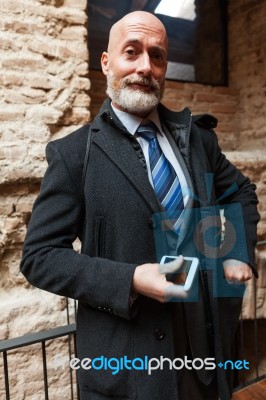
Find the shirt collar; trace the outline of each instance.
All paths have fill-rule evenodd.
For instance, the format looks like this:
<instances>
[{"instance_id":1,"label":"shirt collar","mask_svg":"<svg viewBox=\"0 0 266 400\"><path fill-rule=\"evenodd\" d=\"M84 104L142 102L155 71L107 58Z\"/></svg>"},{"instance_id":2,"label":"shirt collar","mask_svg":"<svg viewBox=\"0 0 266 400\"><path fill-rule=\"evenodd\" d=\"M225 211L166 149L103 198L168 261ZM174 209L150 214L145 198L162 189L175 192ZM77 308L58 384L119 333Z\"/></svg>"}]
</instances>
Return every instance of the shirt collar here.
<instances>
[{"instance_id":1,"label":"shirt collar","mask_svg":"<svg viewBox=\"0 0 266 400\"><path fill-rule=\"evenodd\" d=\"M127 112L119 110L116 108L111 104L113 110L116 115L131 135L135 135L136 131L143 119ZM155 124L158 129L160 134L163 134L157 108L155 108L148 116L146 119L151 121Z\"/></svg>"}]
</instances>

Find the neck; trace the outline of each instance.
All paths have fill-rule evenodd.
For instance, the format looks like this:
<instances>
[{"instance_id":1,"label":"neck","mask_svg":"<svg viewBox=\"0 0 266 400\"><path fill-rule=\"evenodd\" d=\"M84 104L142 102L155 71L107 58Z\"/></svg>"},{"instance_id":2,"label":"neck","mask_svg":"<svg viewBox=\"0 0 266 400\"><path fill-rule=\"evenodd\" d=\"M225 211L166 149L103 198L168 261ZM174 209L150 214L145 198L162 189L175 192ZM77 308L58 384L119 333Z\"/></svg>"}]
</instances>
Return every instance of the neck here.
<instances>
[{"instance_id":1,"label":"neck","mask_svg":"<svg viewBox=\"0 0 266 400\"><path fill-rule=\"evenodd\" d=\"M112 102L112 106L117 109L119 110L135 116L143 119L148 118L146 117L150 114L152 110L148 110L148 111L143 110L142 112L132 112L129 110L122 107L113 101Z\"/></svg>"}]
</instances>

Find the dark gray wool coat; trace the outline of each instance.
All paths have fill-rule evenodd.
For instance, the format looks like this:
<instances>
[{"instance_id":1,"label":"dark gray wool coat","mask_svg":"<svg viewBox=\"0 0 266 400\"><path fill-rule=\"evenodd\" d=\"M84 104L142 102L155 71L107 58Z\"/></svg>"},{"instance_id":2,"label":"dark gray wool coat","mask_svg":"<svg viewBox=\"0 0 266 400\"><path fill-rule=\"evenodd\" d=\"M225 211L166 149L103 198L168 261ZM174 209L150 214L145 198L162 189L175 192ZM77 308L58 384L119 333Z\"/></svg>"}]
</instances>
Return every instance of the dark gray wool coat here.
<instances>
[{"instance_id":1,"label":"dark gray wool coat","mask_svg":"<svg viewBox=\"0 0 266 400\"><path fill-rule=\"evenodd\" d=\"M209 247L217 251L218 245L209 246L201 235L209 226L204 226L204 221L218 221L215 212L217 204L240 204L244 221L241 230L247 245L237 242L223 258L233 258L247 262L252 266L255 274L254 249L256 241L256 225L259 219L256 206L255 186L232 165L221 152L214 131L216 120L208 115L192 118L190 111L173 112L160 105L158 109L161 122L180 161L189 175L194 194L193 211L188 213L191 222L196 214L202 224L196 235L193 223L188 223L177 248L172 245L178 241L171 230L162 237L171 254L181 253L191 255L189 243L201 240L201 245L193 249L194 255L200 258L200 271L197 278L197 300L163 304L141 296L132 304L130 300L132 279L136 266L148 262L157 262L161 254L155 246L154 232L156 228L155 214L162 211L148 179L143 155L137 140L129 135L111 109L110 101L106 100L91 127L92 137L89 160L84 185L82 181L82 175L89 125L85 126L64 138L49 143L47 147L48 168L42 182L40 194L35 202L25 241L21 270L31 284L47 291L78 300L77 333L78 357L94 359L101 356L119 358L125 356L129 359L162 356L173 359L177 356L185 355L188 343L192 357L215 357L216 361L223 361L232 357L232 344L236 329L241 305L241 296L238 291L218 297L214 294L215 280L221 270L219 255L207 254ZM109 369L81 369L78 370L81 399L102 400L106 399L177 400L177 371L167 369L153 371L149 376L146 370L124 369L115 374ZM217 373L221 400L230 400L230 380L228 372L218 367L212 371L203 369L195 371L202 382L208 384ZM82 241L82 255L73 251L71 244L78 236ZM206 184L206 176L212 178L212 186ZM184 312L180 318L174 318L182 308Z\"/></svg>"}]
</instances>

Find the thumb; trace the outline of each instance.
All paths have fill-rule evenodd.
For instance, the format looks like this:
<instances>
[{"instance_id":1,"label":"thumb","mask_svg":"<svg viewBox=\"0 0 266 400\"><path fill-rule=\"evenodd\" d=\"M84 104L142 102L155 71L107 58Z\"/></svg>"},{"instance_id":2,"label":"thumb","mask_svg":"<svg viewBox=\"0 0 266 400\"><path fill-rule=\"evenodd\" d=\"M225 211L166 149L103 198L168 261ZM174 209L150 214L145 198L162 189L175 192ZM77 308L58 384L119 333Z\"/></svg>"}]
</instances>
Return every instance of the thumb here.
<instances>
[{"instance_id":1,"label":"thumb","mask_svg":"<svg viewBox=\"0 0 266 400\"><path fill-rule=\"evenodd\" d=\"M184 261L184 259L182 255L179 255L177 258L170 262L165 264L159 264L159 272L162 274L169 274L177 272L181 267Z\"/></svg>"}]
</instances>

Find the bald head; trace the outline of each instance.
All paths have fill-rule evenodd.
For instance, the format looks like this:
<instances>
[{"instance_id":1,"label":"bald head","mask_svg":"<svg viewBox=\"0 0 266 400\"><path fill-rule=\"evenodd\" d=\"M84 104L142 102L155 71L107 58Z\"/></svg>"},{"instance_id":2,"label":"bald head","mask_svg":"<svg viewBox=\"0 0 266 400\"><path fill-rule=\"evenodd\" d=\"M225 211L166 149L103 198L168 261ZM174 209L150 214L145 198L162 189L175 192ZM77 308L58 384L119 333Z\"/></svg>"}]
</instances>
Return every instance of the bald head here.
<instances>
[{"instance_id":1,"label":"bald head","mask_svg":"<svg viewBox=\"0 0 266 400\"><path fill-rule=\"evenodd\" d=\"M125 33L130 30L134 31L135 30L145 32L149 35L155 34L156 35L160 35L166 51L168 46L168 40L166 31L164 26L160 20L155 16L149 12L141 11L135 11L126 15L112 26L109 36L108 48L108 52L110 52L116 47L118 42L122 40L125 36Z\"/></svg>"},{"instance_id":2,"label":"bald head","mask_svg":"<svg viewBox=\"0 0 266 400\"><path fill-rule=\"evenodd\" d=\"M112 27L109 38L108 51L102 53L101 63L103 72L107 77L107 93L112 100L113 106L117 108L138 116L144 117L158 105L163 93L167 63L167 36L164 26L157 17L150 13L141 11L137 11L126 15Z\"/></svg>"}]
</instances>

